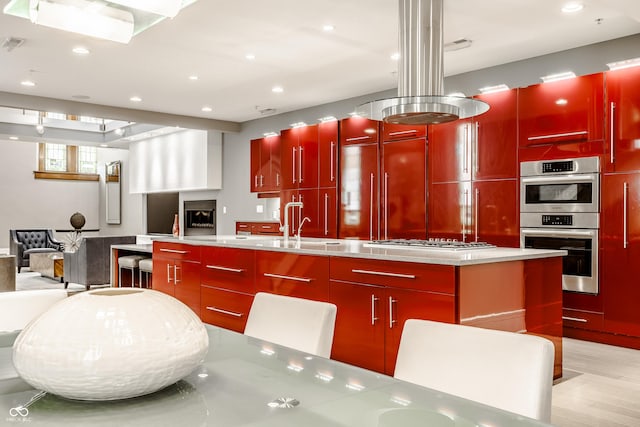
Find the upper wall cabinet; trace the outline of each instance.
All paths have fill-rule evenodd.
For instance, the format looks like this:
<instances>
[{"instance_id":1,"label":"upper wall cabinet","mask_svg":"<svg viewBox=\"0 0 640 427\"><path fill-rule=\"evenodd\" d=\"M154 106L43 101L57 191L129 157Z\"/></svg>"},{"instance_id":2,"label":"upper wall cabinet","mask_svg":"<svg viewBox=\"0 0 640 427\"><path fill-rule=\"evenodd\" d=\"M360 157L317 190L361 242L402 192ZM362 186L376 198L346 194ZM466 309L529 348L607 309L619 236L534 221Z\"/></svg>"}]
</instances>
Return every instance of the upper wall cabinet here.
<instances>
[{"instance_id":1,"label":"upper wall cabinet","mask_svg":"<svg viewBox=\"0 0 640 427\"><path fill-rule=\"evenodd\" d=\"M607 123L606 150L604 168L607 172L640 171L640 146L638 142L640 138L640 67L634 67L606 72L607 116Z\"/></svg>"},{"instance_id":2,"label":"upper wall cabinet","mask_svg":"<svg viewBox=\"0 0 640 427\"><path fill-rule=\"evenodd\" d=\"M430 166L429 170L430 182L436 183L466 181L471 179L472 153L474 142L474 123L469 119L465 119L442 124L429 126L429 162Z\"/></svg>"},{"instance_id":3,"label":"upper wall cabinet","mask_svg":"<svg viewBox=\"0 0 640 427\"><path fill-rule=\"evenodd\" d=\"M251 141L251 192L276 192L280 190L281 184L280 145L280 136L275 135L263 138L257 139Z\"/></svg>"},{"instance_id":4,"label":"upper wall cabinet","mask_svg":"<svg viewBox=\"0 0 640 427\"><path fill-rule=\"evenodd\" d=\"M222 189L222 133L214 131L190 130L185 130L167 135L160 136L130 143L129 150L130 159L129 166L130 186L129 193L146 193L168 191L208 190Z\"/></svg>"},{"instance_id":5,"label":"upper wall cabinet","mask_svg":"<svg viewBox=\"0 0 640 427\"><path fill-rule=\"evenodd\" d=\"M336 188L338 173L337 167L338 153L338 120L325 122L318 124L319 169L319 188Z\"/></svg>"},{"instance_id":6,"label":"upper wall cabinet","mask_svg":"<svg viewBox=\"0 0 640 427\"><path fill-rule=\"evenodd\" d=\"M568 145L556 149L552 156L564 155L568 157L575 156L597 155L602 153L604 134L604 78L602 73L589 75L534 85L519 90L518 110L520 131L519 144L520 148L573 143L573 147Z\"/></svg>"},{"instance_id":7,"label":"upper wall cabinet","mask_svg":"<svg viewBox=\"0 0 640 427\"><path fill-rule=\"evenodd\" d=\"M340 142L341 146L353 144L377 143L379 142L380 122L361 117L355 116L340 121Z\"/></svg>"},{"instance_id":8,"label":"upper wall cabinet","mask_svg":"<svg viewBox=\"0 0 640 427\"><path fill-rule=\"evenodd\" d=\"M318 125L311 125L283 130L281 132L281 157L282 189L318 188Z\"/></svg>"}]
</instances>

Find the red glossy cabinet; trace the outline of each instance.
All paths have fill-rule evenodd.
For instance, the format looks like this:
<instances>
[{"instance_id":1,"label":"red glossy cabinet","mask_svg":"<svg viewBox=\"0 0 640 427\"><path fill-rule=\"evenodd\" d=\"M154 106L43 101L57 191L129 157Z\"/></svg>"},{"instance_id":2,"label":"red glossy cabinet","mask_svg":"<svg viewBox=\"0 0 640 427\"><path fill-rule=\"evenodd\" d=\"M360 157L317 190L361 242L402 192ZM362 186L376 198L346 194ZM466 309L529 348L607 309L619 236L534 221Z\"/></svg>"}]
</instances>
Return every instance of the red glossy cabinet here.
<instances>
[{"instance_id":1,"label":"red glossy cabinet","mask_svg":"<svg viewBox=\"0 0 640 427\"><path fill-rule=\"evenodd\" d=\"M337 190L334 188L321 188L319 191L319 228L314 237L333 238L337 238L338 233L337 226Z\"/></svg>"},{"instance_id":2,"label":"red glossy cabinet","mask_svg":"<svg viewBox=\"0 0 640 427\"><path fill-rule=\"evenodd\" d=\"M407 139L423 138L427 136L427 125L401 125L382 122L382 141L391 141Z\"/></svg>"},{"instance_id":3,"label":"red glossy cabinet","mask_svg":"<svg viewBox=\"0 0 640 427\"><path fill-rule=\"evenodd\" d=\"M607 124L606 147L603 165L605 171L610 172L640 171L640 147L637 143L640 139L640 80L640 67L634 67L606 72L607 116Z\"/></svg>"},{"instance_id":4,"label":"red glossy cabinet","mask_svg":"<svg viewBox=\"0 0 640 427\"><path fill-rule=\"evenodd\" d=\"M519 144L521 148L540 145L568 143L581 143L591 141L603 141L604 137L603 129L604 121L604 81L602 73L598 73L579 77L538 84L519 89L518 111L519 119ZM601 154L602 143L598 151L590 153L585 153L585 146L564 147L565 157L571 157L572 153L566 150L575 151L583 156Z\"/></svg>"},{"instance_id":5,"label":"red glossy cabinet","mask_svg":"<svg viewBox=\"0 0 640 427\"><path fill-rule=\"evenodd\" d=\"M340 152L340 185L338 227L338 236L342 238L377 239L379 235L379 194L378 190L379 182L379 147L377 143L371 144L357 144L341 145Z\"/></svg>"},{"instance_id":6,"label":"red glossy cabinet","mask_svg":"<svg viewBox=\"0 0 640 427\"><path fill-rule=\"evenodd\" d=\"M468 119L447 123L429 126L429 162L430 166L429 171L430 183L436 183L471 180L471 173L474 124Z\"/></svg>"},{"instance_id":7,"label":"red glossy cabinet","mask_svg":"<svg viewBox=\"0 0 640 427\"><path fill-rule=\"evenodd\" d=\"M319 153L318 148L318 125L311 125L283 130L281 132L281 157L282 189L313 188L318 188L318 168L319 162L318 157Z\"/></svg>"},{"instance_id":8,"label":"red glossy cabinet","mask_svg":"<svg viewBox=\"0 0 640 427\"><path fill-rule=\"evenodd\" d=\"M601 245L602 251L601 288L604 304L604 326L607 331L625 335L640 336L640 311L637 306L640 299L640 287L637 280L640 275L640 217L640 173L604 175L602 179L601 206Z\"/></svg>"},{"instance_id":9,"label":"red glossy cabinet","mask_svg":"<svg viewBox=\"0 0 640 427\"><path fill-rule=\"evenodd\" d=\"M153 265L154 289L173 296L191 308L200 317L200 247L176 243L153 242Z\"/></svg>"},{"instance_id":10,"label":"red glossy cabinet","mask_svg":"<svg viewBox=\"0 0 640 427\"><path fill-rule=\"evenodd\" d=\"M318 123L319 170L319 182L318 186L321 188L330 187L336 188L338 177L338 124L338 120L333 121Z\"/></svg>"},{"instance_id":11,"label":"red glossy cabinet","mask_svg":"<svg viewBox=\"0 0 640 427\"><path fill-rule=\"evenodd\" d=\"M518 177L518 133L517 106L518 92L516 88L508 91L503 91L475 96L476 99L483 101L490 105L490 110L476 117L472 127L473 155L471 165L472 179L476 180L493 179L506 179Z\"/></svg>"},{"instance_id":12,"label":"red glossy cabinet","mask_svg":"<svg viewBox=\"0 0 640 427\"><path fill-rule=\"evenodd\" d=\"M374 143L378 143L380 130L380 122L361 117L355 116L340 120L339 126L340 130L340 145Z\"/></svg>"},{"instance_id":13,"label":"red glossy cabinet","mask_svg":"<svg viewBox=\"0 0 640 427\"><path fill-rule=\"evenodd\" d=\"M454 267L359 259L332 258L329 300L338 306L332 353L332 358L345 362L393 375L402 328L407 319L414 318L456 323L455 282L455 272Z\"/></svg>"},{"instance_id":14,"label":"red glossy cabinet","mask_svg":"<svg viewBox=\"0 0 640 427\"><path fill-rule=\"evenodd\" d=\"M296 253L280 252L256 251L256 292L266 292L303 298L322 301L327 301L328 297L329 267L329 257L306 255L300 255Z\"/></svg>"},{"instance_id":15,"label":"red glossy cabinet","mask_svg":"<svg viewBox=\"0 0 640 427\"><path fill-rule=\"evenodd\" d=\"M519 222L518 181L512 178L512 180L478 181L473 181L471 208L472 215L471 220L473 233L470 240L475 241L480 241L506 247L520 247L520 226Z\"/></svg>"},{"instance_id":16,"label":"red glossy cabinet","mask_svg":"<svg viewBox=\"0 0 640 427\"><path fill-rule=\"evenodd\" d=\"M251 140L251 192L274 192L280 190L281 182L280 157L280 136L272 136L258 139Z\"/></svg>"},{"instance_id":17,"label":"red glossy cabinet","mask_svg":"<svg viewBox=\"0 0 640 427\"><path fill-rule=\"evenodd\" d=\"M454 239L461 241L471 241L472 189L471 181L458 181L460 182L442 183L435 183L430 185L430 189L428 209L429 221L429 237L438 238Z\"/></svg>"},{"instance_id":18,"label":"red glossy cabinet","mask_svg":"<svg viewBox=\"0 0 640 427\"><path fill-rule=\"evenodd\" d=\"M427 233L426 200L427 194L426 181L427 143L425 138L411 139L386 142L382 144L382 167L381 176L382 180L381 197L381 228L380 237L384 239L397 238L406 238L425 239Z\"/></svg>"}]
</instances>

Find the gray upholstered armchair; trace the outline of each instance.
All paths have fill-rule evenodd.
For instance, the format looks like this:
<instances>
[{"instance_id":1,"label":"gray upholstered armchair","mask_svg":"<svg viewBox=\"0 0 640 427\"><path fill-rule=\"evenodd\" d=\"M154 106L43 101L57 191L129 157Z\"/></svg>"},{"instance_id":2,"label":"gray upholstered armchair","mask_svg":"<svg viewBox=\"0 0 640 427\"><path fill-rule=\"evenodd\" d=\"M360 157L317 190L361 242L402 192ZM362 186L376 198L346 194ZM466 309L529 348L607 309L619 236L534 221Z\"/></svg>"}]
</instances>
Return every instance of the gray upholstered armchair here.
<instances>
[{"instance_id":1,"label":"gray upholstered armchair","mask_svg":"<svg viewBox=\"0 0 640 427\"><path fill-rule=\"evenodd\" d=\"M83 237L78 249L74 252L64 252L64 275L65 289L69 282L85 285L88 290L91 285L98 285L110 283L110 275L111 245L120 244L133 244L137 241L135 236L89 236Z\"/></svg>"},{"instance_id":2,"label":"gray upholstered armchair","mask_svg":"<svg viewBox=\"0 0 640 427\"><path fill-rule=\"evenodd\" d=\"M51 229L10 229L10 254L16 256L16 263L19 273L22 267L29 267L29 260L30 254L35 253L57 252L63 250L63 244L56 240Z\"/></svg>"}]
</instances>

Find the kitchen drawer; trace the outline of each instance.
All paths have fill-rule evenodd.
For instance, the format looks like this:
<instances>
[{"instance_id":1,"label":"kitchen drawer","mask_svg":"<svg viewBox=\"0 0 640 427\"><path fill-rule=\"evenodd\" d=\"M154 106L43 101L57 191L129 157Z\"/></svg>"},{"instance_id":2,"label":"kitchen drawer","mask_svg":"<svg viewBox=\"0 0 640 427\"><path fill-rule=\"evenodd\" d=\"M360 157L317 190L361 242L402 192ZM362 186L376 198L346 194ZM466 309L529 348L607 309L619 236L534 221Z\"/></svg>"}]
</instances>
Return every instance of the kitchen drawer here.
<instances>
[{"instance_id":1,"label":"kitchen drawer","mask_svg":"<svg viewBox=\"0 0 640 427\"><path fill-rule=\"evenodd\" d=\"M236 234L250 234L251 232L251 223L245 222L236 222Z\"/></svg>"},{"instance_id":2,"label":"kitchen drawer","mask_svg":"<svg viewBox=\"0 0 640 427\"><path fill-rule=\"evenodd\" d=\"M202 248L201 259L202 257L201 283L205 285L242 292L253 294L255 293L255 280L254 275L255 267L255 252L251 250L208 246Z\"/></svg>"},{"instance_id":3,"label":"kitchen drawer","mask_svg":"<svg viewBox=\"0 0 640 427\"><path fill-rule=\"evenodd\" d=\"M251 305L253 301L253 295L225 290L206 286L201 286L201 317L203 322L239 332L243 334Z\"/></svg>"},{"instance_id":4,"label":"kitchen drawer","mask_svg":"<svg viewBox=\"0 0 640 427\"><path fill-rule=\"evenodd\" d=\"M581 329L595 330L599 331L603 330L604 319L603 318L603 313L580 310L570 309L563 308L562 318L564 327L569 327Z\"/></svg>"},{"instance_id":5,"label":"kitchen drawer","mask_svg":"<svg viewBox=\"0 0 640 427\"><path fill-rule=\"evenodd\" d=\"M399 288L436 292L450 294L455 294L455 266L449 266L402 262L374 260L369 259L338 257L332 257L330 267L331 280L335 280L359 283L364 283Z\"/></svg>"},{"instance_id":6,"label":"kitchen drawer","mask_svg":"<svg viewBox=\"0 0 640 427\"><path fill-rule=\"evenodd\" d=\"M382 122L382 141L391 141L405 139L412 139L426 137L427 133L427 125L399 125Z\"/></svg>"},{"instance_id":7,"label":"kitchen drawer","mask_svg":"<svg viewBox=\"0 0 640 427\"><path fill-rule=\"evenodd\" d=\"M263 251L256 251L256 291L260 291L309 299L327 301L328 297L329 269L329 257L308 255L301 255L292 253Z\"/></svg>"},{"instance_id":8,"label":"kitchen drawer","mask_svg":"<svg viewBox=\"0 0 640 427\"><path fill-rule=\"evenodd\" d=\"M280 223L270 223L254 223L252 227L252 234L280 234Z\"/></svg>"},{"instance_id":9,"label":"kitchen drawer","mask_svg":"<svg viewBox=\"0 0 640 427\"><path fill-rule=\"evenodd\" d=\"M153 243L153 256L156 257L168 258L176 260L194 261L199 263L200 259L200 246L189 245L180 243L164 242L156 242Z\"/></svg>"}]
</instances>

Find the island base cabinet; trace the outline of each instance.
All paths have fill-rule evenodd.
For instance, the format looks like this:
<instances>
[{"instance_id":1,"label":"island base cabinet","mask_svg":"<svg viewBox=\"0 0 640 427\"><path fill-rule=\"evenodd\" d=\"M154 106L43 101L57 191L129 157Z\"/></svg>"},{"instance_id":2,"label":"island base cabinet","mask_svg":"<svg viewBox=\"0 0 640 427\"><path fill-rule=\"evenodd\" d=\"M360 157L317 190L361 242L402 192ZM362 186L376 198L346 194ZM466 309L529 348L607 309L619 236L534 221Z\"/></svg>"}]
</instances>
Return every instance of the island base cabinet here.
<instances>
[{"instance_id":1,"label":"island base cabinet","mask_svg":"<svg viewBox=\"0 0 640 427\"><path fill-rule=\"evenodd\" d=\"M244 332L250 308L253 301L253 295L205 286L201 286L201 318L203 322L235 331L240 333Z\"/></svg>"},{"instance_id":2,"label":"island base cabinet","mask_svg":"<svg viewBox=\"0 0 640 427\"><path fill-rule=\"evenodd\" d=\"M153 246L153 267L154 289L173 296L192 309L200 317L200 250L198 246L175 243L155 242Z\"/></svg>"}]
</instances>

